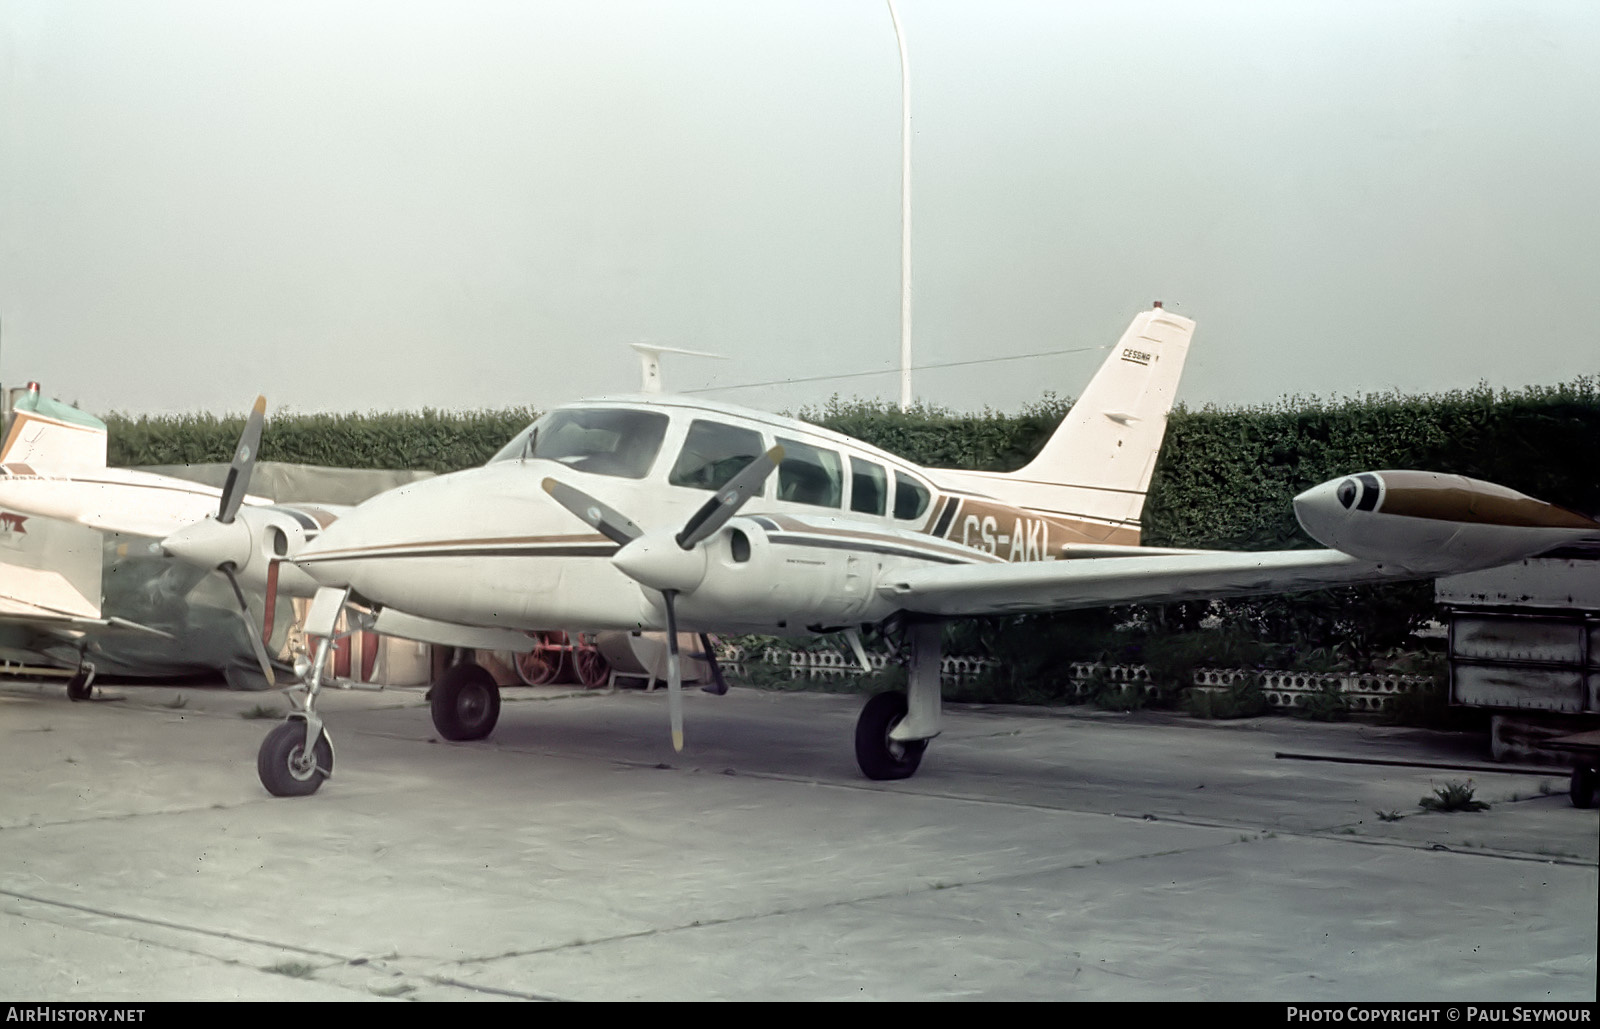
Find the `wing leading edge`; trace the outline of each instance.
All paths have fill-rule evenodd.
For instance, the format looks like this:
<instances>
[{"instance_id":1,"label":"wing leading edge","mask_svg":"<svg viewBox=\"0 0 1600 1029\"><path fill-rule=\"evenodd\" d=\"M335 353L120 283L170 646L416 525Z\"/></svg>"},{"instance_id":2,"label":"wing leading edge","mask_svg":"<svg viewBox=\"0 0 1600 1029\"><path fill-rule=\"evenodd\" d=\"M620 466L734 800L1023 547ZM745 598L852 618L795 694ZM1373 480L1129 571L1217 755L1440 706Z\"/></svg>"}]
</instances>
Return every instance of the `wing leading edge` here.
<instances>
[{"instance_id":1,"label":"wing leading edge","mask_svg":"<svg viewBox=\"0 0 1600 1029\"><path fill-rule=\"evenodd\" d=\"M921 569L892 578L879 586L879 593L894 600L907 612L950 617L1010 614L1153 602L1168 602L1304 590L1429 577L1438 573L1356 558L1332 549L1284 551L1171 553L1147 556L1113 556L1066 561L950 566Z\"/></svg>"}]
</instances>

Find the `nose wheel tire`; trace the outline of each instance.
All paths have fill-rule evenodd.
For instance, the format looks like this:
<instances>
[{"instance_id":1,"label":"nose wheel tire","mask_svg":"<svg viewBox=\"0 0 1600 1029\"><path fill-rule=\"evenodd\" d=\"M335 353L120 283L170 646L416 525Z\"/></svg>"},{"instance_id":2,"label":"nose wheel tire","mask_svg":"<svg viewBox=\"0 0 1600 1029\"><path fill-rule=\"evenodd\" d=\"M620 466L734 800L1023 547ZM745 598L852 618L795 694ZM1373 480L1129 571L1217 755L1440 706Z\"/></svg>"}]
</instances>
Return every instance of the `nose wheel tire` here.
<instances>
[{"instance_id":1,"label":"nose wheel tire","mask_svg":"<svg viewBox=\"0 0 1600 1029\"><path fill-rule=\"evenodd\" d=\"M476 663L467 662L450 667L433 686L430 692L431 715L436 729L445 739L456 741L478 740L488 736L495 726L500 712L501 700L499 689L492 675Z\"/></svg>"},{"instance_id":2,"label":"nose wheel tire","mask_svg":"<svg viewBox=\"0 0 1600 1029\"><path fill-rule=\"evenodd\" d=\"M332 751L326 735L320 733L310 756L305 752L306 722L293 720L277 726L264 740L258 752L258 777L269 793L277 797L306 796L317 791L332 767Z\"/></svg>"},{"instance_id":3,"label":"nose wheel tire","mask_svg":"<svg viewBox=\"0 0 1600 1029\"><path fill-rule=\"evenodd\" d=\"M890 739L889 733L906 717L908 706L906 694L898 692L885 692L872 697L864 707L858 719L855 735L855 752L860 769L871 780L891 780L908 778L916 772L927 745L927 740L897 742Z\"/></svg>"}]
</instances>

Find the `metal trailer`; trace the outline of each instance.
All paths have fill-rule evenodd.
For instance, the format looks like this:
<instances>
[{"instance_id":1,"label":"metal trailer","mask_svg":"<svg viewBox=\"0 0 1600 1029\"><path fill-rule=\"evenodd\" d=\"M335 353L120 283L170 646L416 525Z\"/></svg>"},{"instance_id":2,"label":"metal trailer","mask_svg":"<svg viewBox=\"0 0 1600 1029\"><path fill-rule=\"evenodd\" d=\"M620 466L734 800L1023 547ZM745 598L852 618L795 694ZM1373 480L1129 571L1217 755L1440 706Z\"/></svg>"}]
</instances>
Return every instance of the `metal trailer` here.
<instances>
[{"instance_id":1,"label":"metal trailer","mask_svg":"<svg viewBox=\"0 0 1600 1029\"><path fill-rule=\"evenodd\" d=\"M1491 710L1492 757L1557 763L1572 768L1571 793L1574 804L1584 808L1593 805L1600 752L1600 557L1581 553L1525 560L1514 565L1437 579L1436 598L1449 612L1449 696L1452 704Z\"/></svg>"}]
</instances>

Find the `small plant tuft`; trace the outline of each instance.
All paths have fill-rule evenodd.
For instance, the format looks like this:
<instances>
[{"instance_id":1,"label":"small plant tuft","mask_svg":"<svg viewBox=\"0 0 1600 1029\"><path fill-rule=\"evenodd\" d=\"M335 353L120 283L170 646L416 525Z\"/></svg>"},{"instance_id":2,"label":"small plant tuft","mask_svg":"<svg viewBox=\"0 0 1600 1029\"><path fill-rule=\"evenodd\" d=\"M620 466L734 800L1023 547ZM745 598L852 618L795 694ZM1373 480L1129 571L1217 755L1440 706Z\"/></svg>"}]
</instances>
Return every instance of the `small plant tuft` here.
<instances>
[{"instance_id":1,"label":"small plant tuft","mask_svg":"<svg viewBox=\"0 0 1600 1029\"><path fill-rule=\"evenodd\" d=\"M1488 803L1474 799L1475 786L1471 779L1464 781L1452 781L1441 787L1434 787L1434 797L1424 797L1419 800L1420 806L1426 810L1442 812L1469 811L1481 811L1491 807Z\"/></svg>"},{"instance_id":2,"label":"small plant tuft","mask_svg":"<svg viewBox=\"0 0 1600 1029\"><path fill-rule=\"evenodd\" d=\"M268 705L257 704L253 707L241 713L240 717L244 719L275 719L281 717L283 713L281 710Z\"/></svg>"},{"instance_id":3,"label":"small plant tuft","mask_svg":"<svg viewBox=\"0 0 1600 1029\"><path fill-rule=\"evenodd\" d=\"M312 977L316 970L315 966L301 962L287 961L264 967L263 971L292 978L307 979Z\"/></svg>"},{"instance_id":4,"label":"small plant tuft","mask_svg":"<svg viewBox=\"0 0 1600 1029\"><path fill-rule=\"evenodd\" d=\"M381 997L398 997L415 991L416 987L410 984L405 983L402 983L387 987L374 988L370 991L375 995Z\"/></svg>"},{"instance_id":5,"label":"small plant tuft","mask_svg":"<svg viewBox=\"0 0 1600 1029\"><path fill-rule=\"evenodd\" d=\"M1405 817L1396 810L1387 811L1379 810L1375 812L1380 821L1386 822L1397 822L1401 820Z\"/></svg>"},{"instance_id":6,"label":"small plant tuft","mask_svg":"<svg viewBox=\"0 0 1600 1029\"><path fill-rule=\"evenodd\" d=\"M1186 695L1186 706L1189 713L1197 718L1216 719L1252 718L1265 713L1268 707L1266 697L1256 680L1233 684L1224 690L1189 690Z\"/></svg>"}]
</instances>

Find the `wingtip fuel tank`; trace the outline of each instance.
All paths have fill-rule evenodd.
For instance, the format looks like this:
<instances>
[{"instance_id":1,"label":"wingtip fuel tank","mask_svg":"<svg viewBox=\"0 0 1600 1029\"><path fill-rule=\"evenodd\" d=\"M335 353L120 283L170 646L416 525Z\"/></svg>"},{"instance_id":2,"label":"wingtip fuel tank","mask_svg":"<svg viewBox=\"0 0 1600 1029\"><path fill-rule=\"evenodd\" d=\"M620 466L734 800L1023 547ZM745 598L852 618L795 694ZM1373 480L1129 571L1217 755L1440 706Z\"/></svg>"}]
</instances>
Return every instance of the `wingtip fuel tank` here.
<instances>
[{"instance_id":1,"label":"wingtip fuel tank","mask_svg":"<svg viewBox=\"0 0 1600 1029\"><path fill-rule=\"evenodd\" d=\"M1390 563L1419 572L1451 573L1510 563L1563 546L1600 542L1600 521L1498 485L1458 475L1408 470L1386 470L1359 473L1330 480L1301 493L1293 501L1297 519L1308 534L1324 545L1362 559Z\"/></svg>"}]
</instances>

